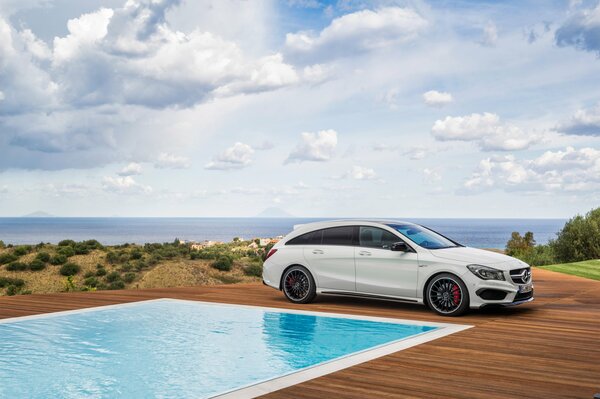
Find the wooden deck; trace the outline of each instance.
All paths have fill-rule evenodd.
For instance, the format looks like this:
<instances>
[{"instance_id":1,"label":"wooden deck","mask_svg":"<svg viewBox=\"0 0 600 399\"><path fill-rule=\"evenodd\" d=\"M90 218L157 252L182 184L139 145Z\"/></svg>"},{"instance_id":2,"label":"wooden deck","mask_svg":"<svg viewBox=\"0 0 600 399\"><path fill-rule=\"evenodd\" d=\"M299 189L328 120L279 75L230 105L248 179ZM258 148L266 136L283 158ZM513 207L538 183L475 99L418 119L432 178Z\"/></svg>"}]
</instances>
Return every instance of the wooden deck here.
<instances>
[{"instance_id":1,"label":"wooden deck","mask_svg":"<svg viewBox=\"0 0 600 399\"><path fill-rule=\"evenodd\" d=\"M535 270L536 300L532 303L513 308L492 309L474 312L465 317L450 319L436 316L420 306L345 298L322 298L314 304L293 307L311 310L444 322L473 324L474 328L269 394L265 398L396 398L400 397L435 398L590 398L600 390L600 282L565 275L543 270ZM0 318L4 318L165 297L285 308L292 306L276 291L258 284L226 286L114 291L5 297L0 298Z\"/></svg>"}]
</instances>

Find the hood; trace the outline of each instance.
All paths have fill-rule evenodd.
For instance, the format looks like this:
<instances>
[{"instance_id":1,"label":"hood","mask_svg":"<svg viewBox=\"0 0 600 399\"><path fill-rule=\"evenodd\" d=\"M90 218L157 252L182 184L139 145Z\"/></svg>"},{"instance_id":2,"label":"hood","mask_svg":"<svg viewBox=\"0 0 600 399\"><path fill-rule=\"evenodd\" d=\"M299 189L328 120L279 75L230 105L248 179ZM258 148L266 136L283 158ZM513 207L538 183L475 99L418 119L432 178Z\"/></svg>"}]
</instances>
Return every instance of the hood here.
<instances>
[{"instance_id":1,"label":"hood","mask_svg":"<svg viewBox=\"0 0 600 399\"><path fill-rule=\"evenodd\" d=\"M505 270L529 266L521 261L512 257L502 254L486 250L467 247L453 247L444 249L430 250L430 252L433 256L438 258L462 262L469 264L477 264L487 266L491 266Z\"/></svg>"}]
</instances>

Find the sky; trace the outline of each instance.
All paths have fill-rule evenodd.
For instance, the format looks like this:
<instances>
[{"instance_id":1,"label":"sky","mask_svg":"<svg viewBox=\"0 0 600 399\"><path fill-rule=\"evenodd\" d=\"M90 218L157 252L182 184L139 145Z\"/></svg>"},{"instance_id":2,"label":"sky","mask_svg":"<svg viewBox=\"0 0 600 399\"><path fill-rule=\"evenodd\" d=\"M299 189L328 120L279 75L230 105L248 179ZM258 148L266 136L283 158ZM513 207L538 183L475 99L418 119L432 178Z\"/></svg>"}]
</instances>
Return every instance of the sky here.
<instances>
[{"instance_id":1,"label":"sky","mask_svg":"<svg viewBox=\"0 0 600 399\"><path fill-rule=\"evenodd\" d=\"M272 206L298 217L332 217L567 218L600 205L600 1L506 1L282 0L278 1L202 0L0 0L0 216L20 216L38 210L61 216L254 216Z\"/></svg>"}]
</instances>

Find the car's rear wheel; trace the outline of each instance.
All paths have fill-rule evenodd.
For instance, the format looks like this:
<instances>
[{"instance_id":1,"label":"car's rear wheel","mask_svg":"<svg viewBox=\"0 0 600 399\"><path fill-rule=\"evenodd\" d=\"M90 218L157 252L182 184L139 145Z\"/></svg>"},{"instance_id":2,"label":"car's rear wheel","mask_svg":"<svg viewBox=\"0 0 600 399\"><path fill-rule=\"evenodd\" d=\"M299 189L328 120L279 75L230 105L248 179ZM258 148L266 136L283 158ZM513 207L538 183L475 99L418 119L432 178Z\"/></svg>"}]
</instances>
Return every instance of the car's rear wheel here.
<instances>
[{"instance_id":1,"label":"car's rear wheel","mask_svg":"<svg viewBox=\"0 0 600 399\"><path fill-rule=\"evenodd\" d=\"M434 277L427 285L425 298L428 306L437 313L444 316L458 316L463 314L469 310L469 296L467 288L460 278L450 273L443 273Z\"/></svg>"},{"instance_id":2,"label":"car's rear wheel","mask_svg":"<svg viewBox=\"0 0 600 399\"><path fill-rule=\"evenodd\" d=\"M294 303L308 303L314 300L316 293L316 288L314 280L310 272L306 268L299 266L293 266L286 270L282 278L282 289L287 299Z\"/></svg>"}]
</instances>

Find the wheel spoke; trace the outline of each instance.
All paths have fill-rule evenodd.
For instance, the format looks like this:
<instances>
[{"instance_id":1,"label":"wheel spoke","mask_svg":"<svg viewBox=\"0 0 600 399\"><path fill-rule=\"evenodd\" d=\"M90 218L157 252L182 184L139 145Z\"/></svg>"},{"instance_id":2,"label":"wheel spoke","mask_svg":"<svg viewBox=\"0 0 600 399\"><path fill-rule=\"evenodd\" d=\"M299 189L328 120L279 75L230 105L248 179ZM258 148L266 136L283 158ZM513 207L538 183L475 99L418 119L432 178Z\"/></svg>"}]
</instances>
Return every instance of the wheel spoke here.
<instances>
[{"instance_id":1,"label":"wheel spoke","mask_svg":"<svg viewBox=\"0 0 600 399\"><path fill-rule=\"evenodd\" d=\"M451 313L462 305L463 297L462 290L457 282L448 277L443 277L433 282L428 293L430 302L435 309L442 313Z\"/></svg>"}]
</instances>

